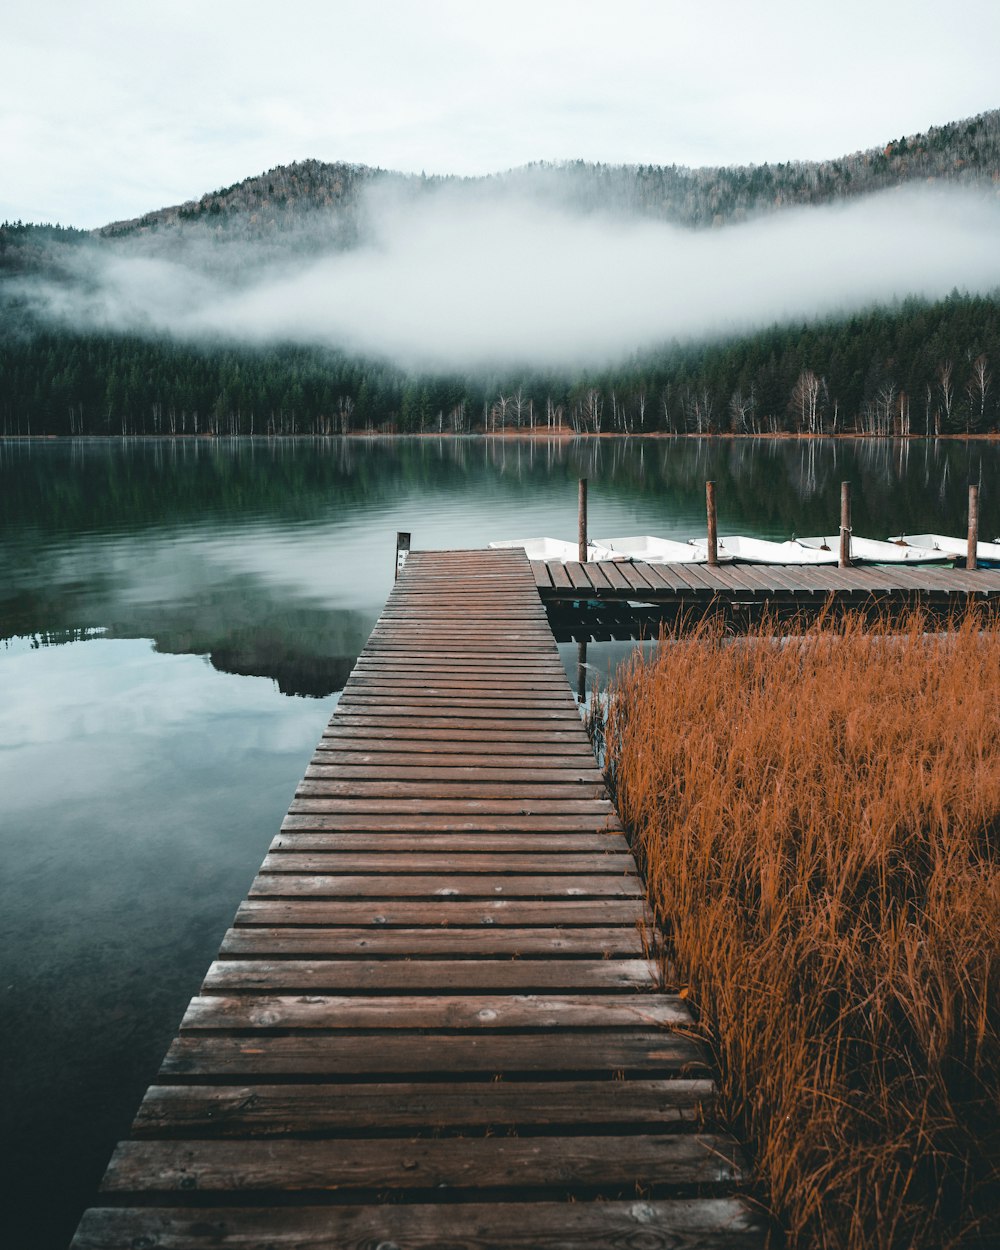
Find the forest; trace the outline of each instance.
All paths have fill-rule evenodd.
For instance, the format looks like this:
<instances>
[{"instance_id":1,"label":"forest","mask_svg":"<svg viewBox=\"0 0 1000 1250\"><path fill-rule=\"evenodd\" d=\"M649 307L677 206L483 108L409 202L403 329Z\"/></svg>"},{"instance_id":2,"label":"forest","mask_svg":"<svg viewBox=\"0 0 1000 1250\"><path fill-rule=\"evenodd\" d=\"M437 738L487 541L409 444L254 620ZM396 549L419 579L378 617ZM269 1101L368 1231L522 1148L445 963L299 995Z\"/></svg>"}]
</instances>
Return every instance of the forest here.
<instances>
[{"instance_id":1,"label":"forest","mask_svg":"<svg viewBox=\"0 0 1000 1250\"><path fill-rule=\"evenodd\" d=\"M419 374L382 358L282 341L252 347L208 337L198 341L134 331L90 330L41 315L24 293L37 276L56 285L80 281L76 257L95 256L191 257L238 280L251 255L255 262L307 255L319 237L329 251L348 251L366 237L371 188L384 184L404 198L431 195L442 186L497 198L524 193L583 212L658 219L698 231L802 206L847 199L913 182L973 185L992 197L1000 186L1000 110L830 161L694 170L673 166L533 165L482 179L419 178L360 166L309 161L279 167L191 201L93 231L19 222L0 224L0 436L51 435L330 435L348 433L761 434L858 434L886 437L989 433L1000 431L1000 409L994 371L1000 358L1000 291L985 297L957 291L937 302L911 299L854 313L773 326L735 338L662 343L608 367L559 371L513 367Z\"/></svg>"},{"instance_id":2,"label":"forest","mask_svg":"<svg viewBox=\"0 0 1000 1250\"><path fill-rule=\"evenodd\" d=\"M105 334L88 334L28 324L8 306L0 343L0 436L330 435L352 433L738 434L860 434L883 437L992 433L1000 429L1000 408L993 362L1000 360L1000 296L973 297L956 293L940 303L909 301L846 318L771 328L739 339L699 344L669 344L603 371L570 375L536 371L414 376L389 363L312 347L287 345L253 348Z\"/></svg>"}]
</instances>

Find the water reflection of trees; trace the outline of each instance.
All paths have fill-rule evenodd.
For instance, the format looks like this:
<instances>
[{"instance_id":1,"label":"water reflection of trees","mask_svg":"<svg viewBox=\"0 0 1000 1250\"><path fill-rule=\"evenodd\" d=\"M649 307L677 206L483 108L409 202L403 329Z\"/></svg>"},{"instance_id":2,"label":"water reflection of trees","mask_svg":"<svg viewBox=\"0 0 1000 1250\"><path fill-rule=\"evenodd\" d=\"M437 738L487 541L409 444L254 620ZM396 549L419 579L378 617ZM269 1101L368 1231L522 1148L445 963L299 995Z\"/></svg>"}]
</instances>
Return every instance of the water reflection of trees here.
<instances>
[{"instance_id":1,"label":"water reflection of trees","mask_svg":"<svg viewBox=\"0 0 1000 1250\"><path fill-rule=\"evenodd\" d=\"M29 527L47 532L139 527L262 516L305 521L351 514L358 507L390 507L406 492L480 492L486 487L525 496L585 477L610 500L655 501L650 524L672 510L683 515L700 514L705 479L717 481L721 519L755 533L785 534L823 531L837 520L839 481L851 480L855 487L855 526L876 535L903 529L962 530L965 513L965 484L996 465L1000 452L992 443L809 439L641 439L403 438L149 440L125 443L77 440L47 446L14 441L0 442L0 520L10 536ZM1000 513L987 493L982 502L984 532L1000 530Z\"/></svg>"}]
</instances>

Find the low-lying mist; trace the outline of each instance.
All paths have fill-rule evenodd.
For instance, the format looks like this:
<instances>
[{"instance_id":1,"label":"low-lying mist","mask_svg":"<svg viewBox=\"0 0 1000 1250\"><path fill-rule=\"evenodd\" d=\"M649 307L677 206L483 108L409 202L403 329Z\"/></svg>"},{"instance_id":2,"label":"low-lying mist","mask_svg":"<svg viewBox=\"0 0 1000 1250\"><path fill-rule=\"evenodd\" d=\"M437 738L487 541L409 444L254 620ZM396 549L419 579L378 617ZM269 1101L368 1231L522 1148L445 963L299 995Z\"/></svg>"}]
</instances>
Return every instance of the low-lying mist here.
<instances>
[{"instance_id":1,"label":"low-lying mist","mask_svg":"<svg viewBox=\"0 0 1000 1250\"><path fill-rule=\"evenodd\" d=\"M909 188L829 207L792 210L740 225L693 231L656 222L581 214L524 199L448 187L417 197L373 193L364 207L364 242L350 250L335 250L336 220L317 212L311 216L308 238L298 229L293 251L247 243L214 243L208 227L188 230L176 254L161 240L98 243L80 250L63 278L24 282L21 291L38 315L75 328L255 343L290 341L385 357L414 370L446 370L515 363L543 367L596 367L664 341L730 335L778 322L842 313L909 295L940 299L954 288L980 294L1000 287L1000 199L968 189Z\"/></svg>"}]
</instances>

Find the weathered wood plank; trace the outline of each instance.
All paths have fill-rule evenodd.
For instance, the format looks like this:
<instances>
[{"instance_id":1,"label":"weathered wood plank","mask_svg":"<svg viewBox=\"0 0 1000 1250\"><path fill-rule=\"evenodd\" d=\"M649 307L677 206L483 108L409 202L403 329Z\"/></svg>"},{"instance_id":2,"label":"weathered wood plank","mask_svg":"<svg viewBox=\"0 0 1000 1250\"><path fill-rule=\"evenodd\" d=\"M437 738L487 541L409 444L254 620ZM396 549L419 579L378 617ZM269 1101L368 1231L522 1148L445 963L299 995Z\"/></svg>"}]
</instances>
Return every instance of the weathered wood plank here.
<instances>
[{"instance_id":1,"label":"weathered wood plank","mask_svg":"<svg viewBox=\"0 0 1000 1250\"><path fill-rule=\"evenodd\" d=\"M521 960L513 958L380 960L346 959L218 960L211 965L203 983L203 993L265 992L277 994L327 992L390 992L433 991L437 993L508 990L514 993L565 992L594 992L625 989L646 990L659 988L660 978L655 963L645 959L574 959L556 958Z\"/></svg>"},{"instance_id":2,"label":"weathered wood plank","mask_svg":"<svg viewBox=\"0 0 1000 1250\"><path fill-rule=\"evenodd\" d=\"M615 813L601 810L595 812L556 815L533 811L522 814L499 813L485 811L472 815L436 813L433 820L422 814L409 815L403 812L355 813L292 812L282 823L282 831L318 831L357 830L416 832L429 829L438 832L507 832L530 831L546 832L571 831L621 831L621 826Z\"/></svg>"},{"instance_id":3,"label":"weathered wood plank","mask_svg":"<svg viewBox=\"0 0 1000 1250\"><path fill-rule=\"evenodd\" d=\"M354 764L343 760L332 764L312 762L306 769L305 779L311 781L368 781L392 779L398 782L413 781L440 784L455 782L479 783L484 782L504 783L514 779L526 785L558 785L589 783L604 789L604 778L600 768L581 766L580 760L569 759L543 769L533 766L538 762L530 756L516 756L510 761L484 763L480 757L462 757L479 762L459 764L441 762L441 758L425 755L420 759L435 761L430 763L384 763Z\"/></svg>"},{"instance_id":4,"label":"weathered wood plank","mask_svg":"<svg viewBox=\"0 0 1000 1250\"><path fill-rule=\"evenodd\" d=\"M125 1247L154 1246L161 1250L190 1250L210 1244L223 1250L307 1250L396 1246L401 1250L554 1250L633 1246L648 1250L748 1250L763 1245L764 1223L749 1205L738 1198L635 1200L610 1202L519 1202L305 1207L228 1208L208 1219L204 1208L96 1208L85 1215L70 1250L121 1250Z\"/></svg>"},{"instance_id":5,"label":"weathered wood plank","mask_svg":"<svg viewBox=\"0 0 1000 1250\"><path fill-rule=\"evenodd\" d=\"M347 724L347 718L338 718L325 730L318 749L347 750L353 744L360 750L371 750L378 746L394 751L413 750L424 752L430 747L443 753L517 754L528 750L541 756L577 750L584 758L593 758L592 748L581 727L557 727L551 724L478 724L473 726L468 723L423 725L404 720L378 724Z\"/></svg>"},{"instance_id":6,"label":"weathered wood plank","mask_svg":"<svg viewBox=\"0 0 1000 1250\"><path fill-rule=\"evenodd\" d=\"M424 956L450 956L456 958L532 956L642 957L646 952L643 936L634 926L571 928L521 928L480 925L476 927L420 928L232 927L225 936L220 951L221 958L240 958L377 957L410 958Z\"/></svg>"},{"instance_id":7,"label":"weathered wood plank","mask_svg":"<svg viewBox=\"0 0 1000 1250\"><path fill-rule=\"evenodd\" d=\"M658 1078L497 1082L366 1082L361 1084L151 1085L140 1106L133 1128L137 1137L279 1137L293 1135L406 1129L433 1132L513 1127L554 1129L620 1125L625 1126L696 1127L713 1116L717 1092L710 1078Z\"/></svg>"},{"instance_id":8,"label":"weathered wood plank","mask_svg":"<svg viewBox=\"0 0 1000 1250\"><path fill-rule=\"evenodd\" d=\"M115 1151L101 1187L104 1193L276 1192L345 1191L479 1190L573 1190L581 1188L613 1195L623 1190L662 1193L690 1186L729 1186L743 1177L743 1159L732 1141L717 1135L640 1135L455 1139L388 1139L312 1142L292 1141L235 1143L227 1141L124 1142Z\"/></svg>"},{"instance_id":9,"label":"weathered wood plank","mask_svg":"<svg viewBox=\"0 0 1000 1250\"><path fill-rule=\"evenodd\" d=\"M538 800L560 805L563 800L579 803L590 799L607 801L607 791L603 782L554 780L547 782L531 782L519 780L484 780L472 778L458 781L440 781L436 779L409 779L403 780L365 779L304 778L296 789L296 798L349 799L359 803L367 798L416 800L435 803L433 810L440 810L437 805L442 800L457 799L463 802L496 799L522 803L531 800L533 809Z\"/></svg>"},{"instance_id":10,"label":"weathered wood plank","mask_svg":"<svg viewBox=\"0 0 1000 1250\"><path fill-rule=\"evenodd\" d=\"M591 799L555 799L544 797L490 798L420 798L403 796L398 798L319 798L297 797L288 805L291 814L319 813L332 814L370 813L424 815L466 814L471 816L478 813L494 815L512 814L525 815L581 816L610 815L613 810L610 800L595 797Z\"/></svg>"},{"instance_id":11,"label":"weathered wood plank","mask_svg":"<svg viewBox=\"0 0 1000 1250\"><path fill-rule=\"evenodd\" d=\"M382 899L419 898L443 900L454 898L544 898L549 899L590 897L613 898L641 898L644 892L636 872L625 874L567 876L538 874L504 875L496 872L488 874L378 875L260 873L251 885L249 897L356 898L377 898Z\"/></svg>"},{"instance_id":12,"label":"weathered wood plank","mask_svg":"<svg viewBox=\"0 0 1000 1250\"><path fill-rule=\"evenodd\" d=\"M241 903L235 921L239 926L370 926L378 928L423 926L447 933L451 926L518 927L640 925L652 932L654 920L643 898L610 898L584 899L569 896L545 901L503 898L475 899L444 898L387 900L383 899L361 900L291 898L247 898Z\"/></svg>"},{"instance_id":13,"label":"weathered wood plank","mask_svg":"<svg viewBox=\"0 0 1000 1250\"><path fill-rule=\"evenodd\" d=\"M560 855L571 855L581 853L604 853L626 854L630 850L626 839L622 833L554 833L507 834L489 833L488 840L482 834L425 832L419 833L279 833L272 842L270 851L357 851L373 853L473 852L480 853L487 849L501 857L514 853L542 853Z\"/></svg>"},{"instance_id":14,"label":"weathered wood plank","mask_svg":"<svg viewBox=\"0 0 1000 1250\"><path fill-rule=\"evenodd\" d=\"M198 996L191 1000L181 1026L184 1031L261 1030L272 1029L369 1030L434 1029L488 1031L500 1029L633 1028L693 1028L691 1013L683 999L666 994L516 995L491 995L486 993L472 997L439 995L357 997L320 995L306 997L282 995Z\"/></svg>"},{"instance_id":15,"label":"weathered wood plank","mask_svg":"<svg viewBox=\"0 0 1000 1250\"><path fill-rule=\"evenodd\" d=\"M342 871L353 874L373 873L383 875L446 873L453 875L467 873L495 875L510 874L548 874L587 875L605 873L617 875L636 874L635 862L630 852L619 854L612 853L578 854L509 853L505 855L472 852L439 854L432 851L411 853L395 852L384 853L346 852L330 850L303 852L281 850L269 852L262 863L260 873L335 874Z\"/></svg>"},{"instance_id":16,"label":"weathered wood plank","mask_svg":"<svg viewBox=\"0 0 1000 1250\"><path fill-rule=\"evenodd\" d=\"M665 1031L649 1033L611 1030L593 1034L583 1032L442 1034L398 1034L358 1035L318 1032L305 1036L230 1036L226 1034L186 1032L174 1039L160 1068L160 1078L232 1078L316 1076L330 1078L366 1075L451 1074L558 1073L615 1072L704 1074L707 1068L701 1046L686 1037Z\"/></svg>"}]
</instances>

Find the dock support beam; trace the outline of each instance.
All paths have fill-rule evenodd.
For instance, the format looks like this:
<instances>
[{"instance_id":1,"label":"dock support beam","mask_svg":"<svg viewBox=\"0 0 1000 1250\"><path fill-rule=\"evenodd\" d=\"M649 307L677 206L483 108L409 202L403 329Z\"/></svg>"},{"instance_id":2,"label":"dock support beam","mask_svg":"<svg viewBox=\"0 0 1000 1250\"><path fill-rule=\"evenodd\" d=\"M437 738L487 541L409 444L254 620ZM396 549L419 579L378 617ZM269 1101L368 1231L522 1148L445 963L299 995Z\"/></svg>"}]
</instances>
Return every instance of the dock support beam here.
<instances>
[{"instance_id":1,"label":"dock support beam","mask_svg":"<svg viewBox=\"0 0 1000 1250\"><path fill-rule=\"evenodd\" d=\"M716 500L715 495L715 481L706 481L707 541L707 549L708 565L714 567L718 565L718 546Z\"/></svg>"},{"instance_id":2,"label":"dock support beam","mask_svg":"<svg viewBox=\"0 0 1000 1250\"><path fill-rule=\"evenodd\" d=\"M968 533L966 570L975 570L978 566L979 497L979 485L970 483L969 490L968 515Z\"/></svg>"},{"instance_id":3,"label":"dock support beam","mask_svg":"<svg viewBox=\"0 0 1000 1250\"><path fill-rule=\"evenodd\" d=\"M411 536L410 532L397 532L396 537L396 551L394 581L398 576L399 572L405 563L410 550Z\"/></svg>"},{"instance_id":4,"label":"dock support beam","mask_svg":"<svg viewBox=\"0 0 1000 1250\"><path fill-rule=\"evenodd\" d=\"M844 568L851 566L851 536L852 532L851 513L851 483L845 480L841 485L841 504L839 553L838 566Z\"/></svg>"},{"instance_id":5,"label":"dock support beam","mask_svg":"<svg viewBox=\"0 0 1000 1250\"><path fill-rule=\"evenodd\" d=\"M582 477L579 481L578 506L578 559L581 564L587 562L588 537L587 514L587 479Z\"/></svg>"}]
</instances>

